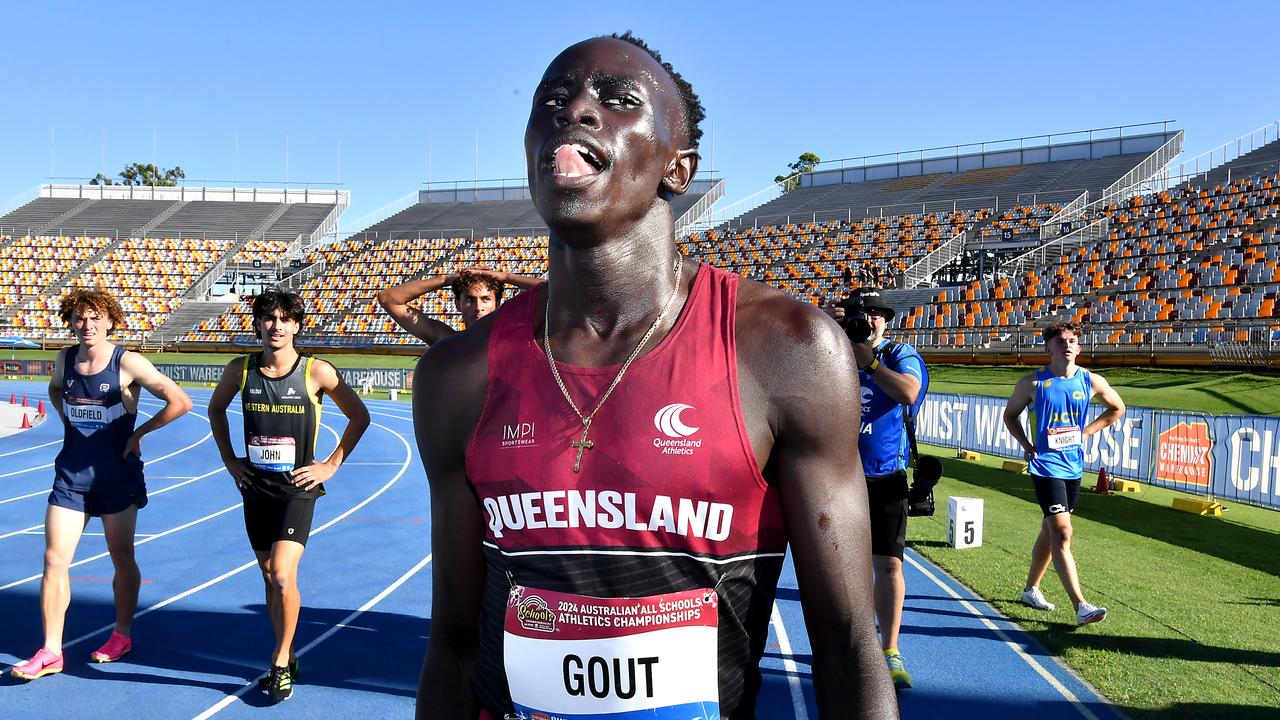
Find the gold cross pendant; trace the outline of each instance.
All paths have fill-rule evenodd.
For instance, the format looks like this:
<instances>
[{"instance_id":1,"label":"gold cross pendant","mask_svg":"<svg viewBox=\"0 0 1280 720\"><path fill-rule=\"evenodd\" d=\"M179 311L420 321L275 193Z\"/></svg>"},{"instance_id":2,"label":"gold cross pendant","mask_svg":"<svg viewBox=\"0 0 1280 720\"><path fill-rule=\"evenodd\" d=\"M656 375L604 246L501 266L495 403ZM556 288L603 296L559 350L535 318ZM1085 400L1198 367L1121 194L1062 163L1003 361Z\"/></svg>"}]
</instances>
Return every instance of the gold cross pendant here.
<instances>
[{"instance_id":1,"label":"gold cross pendant","mask_svg":"<svg viewBox=\"0 0 1280 720\"><path fill-rule=\"evenodd\" d=\"M577 474L580 470L580 466L584 450L591 449L594 447L594 442L587 439L591 420L588 418L583 420L583 432L581 438L576 441L571 441L570 445L578 450L573 467L573 472Z\"/></svg>"}]
</instances>

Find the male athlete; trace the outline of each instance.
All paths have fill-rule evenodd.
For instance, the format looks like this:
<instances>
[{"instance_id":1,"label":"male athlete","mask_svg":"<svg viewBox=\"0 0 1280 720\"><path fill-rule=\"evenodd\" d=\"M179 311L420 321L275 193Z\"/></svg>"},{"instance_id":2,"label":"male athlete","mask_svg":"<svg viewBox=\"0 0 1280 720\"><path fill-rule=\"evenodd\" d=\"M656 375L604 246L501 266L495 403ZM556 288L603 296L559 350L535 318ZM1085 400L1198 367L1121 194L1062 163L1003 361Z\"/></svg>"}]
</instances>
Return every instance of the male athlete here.
<instances>
[{"instance_id":1,"label":"male athlete","mask_svg":"<svg viewBox=\"0 0 1280 720\"><path fill-rule=\"evenodd\" d=\"M1083 625L1105 620L1107 608L1091 605L1083 596L1070 544L1073 532L1070 514L1075 510L1083 472L1083 441L1120 419L1125 411L1125 403L1103 377L1078 367L1074 361L1080 351L1079 340L1080 326L1073 322L1058 322L1046 326L1042 333L1050 360L1049 366L1020 378L1003 414L1004 424L1026 453L1036 496L1044 516L1033 550L1025 588L1019 599L1022 603L1041 610L1052 611L1056 607L1043 596L1039 584L1051 560L1067 594L1076 609L1077 625ZM1089 401L1095 396L1106 409L1091 422L1087 422ZM1028 438L1018 417L1027 407L1032 438Z\"/></svg>"},{"instance_id":2,"label":"male athlete","mask_svg":"<svg viewBox=\"0 0 1280 720\"><path fill-rule=\"evenodd\" d=\"M453 292L455 305L460 314L465 329L501 306L505 283L523 289L529 289L540 283L541 279L527 277L483 267L464 267L457 272L411 281L378 292L378 302L397 324L426 344L431 345L456 332L450 325L432 318L426 313L410 305L414 300L448 285Z\"/></svg>"},{"instance_id":3,"label":"male athlete","mask_svg":"<svg viewBox=\"0 0 1280 720\"><path fill-rule=\"evenodd\" d=\"M790 542L813 653L814 687L822 717L897 718L896 701L874 631L865 483L855 442L860 408L852 352L839 327L817 309L764 286L683 257L675 245L670 198L686 191L697 169L700 104L688 83L640 41L628 35L576 43L552 61L536 90L524 139L534 205L550 229L548 282L423 354L415 375L414 424L431 489L433 564L432 632L418 689L420 718L603 717L753 718L762 678L759 669L784 552Z\"/></svg>"},{"instance_id":4,"label":"male athlete","mask_svg":"<svg viewBox=\"0 0 1280 720\"><path fill-rule=\"evenodd\" d=\"M291 698L298 669L293 642L302 603L296 573L310 533L315 500L325 493L324 485L351 453L369 424L368 410L330 363L300 354L293 345L306 313L299 295L271 290L257 295L253 301L253 328L262 342L262 352L234 358L227 365L208 405L211 429L225 465L242 493L246 531L263 575L267 608L273 628L275 644L266 681L259 683L276 703ZM324 395L330 396L348 421L337 447L324 462L314 458ZM232 445L225 411L238 394L241 405L246 456L239 457Z\"/></svg>"},{"instance_id":5,"label":"male athlete","mask_svg":"<svg viewBox=\"0 0 1280 720\"><path fill-rule=\"evenodd\" d=\"M109 342L109 334L125 327L125 316L117 300L102 290L74 289L61 299L59 315L69 326L78 343L57 354L48 396L64 427L64 445L54 461L55 477L46 512L44 568L40 591L44 644L33 657L11 668L15 677L31 680L63 670L62 637L70 597L69 568L81 536L91 517L100 517L114 569L115 626L106 643L89 656L96 662L112 662L132 650L131 623L137 606L141 576L134 555L134 536L138 510L147 505L141 448L141 438L178 418L193 407L188 395L142 356ZM166 403L163 408L140 426L135 428L141 387Z\"/></svg>"},{"instance_id":6,"label":"male athlete","mask_svg":"<svg viewBox=\"0 0 1280 720\"><path fill-rule=\"evenodd\" d=\"M912 688L912 680L897 646L905 597L905 581L902 571L908 512L908 489L907 470L910 464L909 441L903 414L918 407L927 389L928 374L921 355L909 344L889 341L884 335L896 312L884 299L879 288L860 287L836 311L857 308L871 332L862 342L853 342L852 347L859 370L862 397L861 430L858 437L863 469L868 485L875 606L885 660L896 688Z\"/></svg>"}]
</instances>

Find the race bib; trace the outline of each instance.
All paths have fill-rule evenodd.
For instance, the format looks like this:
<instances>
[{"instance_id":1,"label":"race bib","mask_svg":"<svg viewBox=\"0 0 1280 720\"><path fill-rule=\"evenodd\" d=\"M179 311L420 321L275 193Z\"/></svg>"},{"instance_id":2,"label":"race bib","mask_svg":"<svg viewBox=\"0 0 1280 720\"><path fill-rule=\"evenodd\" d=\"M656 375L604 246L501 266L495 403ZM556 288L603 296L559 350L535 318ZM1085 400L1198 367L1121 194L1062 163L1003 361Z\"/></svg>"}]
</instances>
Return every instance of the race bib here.
<instances>
[{"instance_id":1,"label":"race bib","mask_svg":"<svg viewBox=\"0 0 1280 720\"><path fill-rule=\"evenodd\" d=\"M516 586L511 589L504 622L504 664L514 708L525 717L557 717L585 720L591 718L665 720L719 719L717 642L718 598L714 589L703 589L639 598L605 599Z\"/></svg>"},{"instance_id":2,"label":"race bib","mask_svg":"<svg viewBox=\"0 0 1280 720\"><path fill-rule=\"evenodd\" d=\"M1049 428L1046 437L1048 448L1052 450L1063 450L1076 448L1081 445L1081 430L1077 427L1062 427L1058 428Z\"/></svg>"},{"instance_id":3,"label":"race bib","mask_svg":"<svg viewBox=\"0 0 1280 720\"><path fill-rule=\"evenodd\" d=\"M295 440L290 437L251 436L247 444L248 460L251 466L262 471L273 472L290 472L295 468L296 450Z\"/></svg>"},{"instance_id":4,"label":"race bib","mask_svg":"<svg viewBox=\"0 0 1280 720\"><path fill-rule=\"evenodd\" d=\"M84 436L88 436L106 427L115 419L122 416L124 411L123 405L119 403L109 407L102 404L102 401L95 398L72 396L64 399L63 407L65 416L68 422Z\"/></svg>"}]
</instances>

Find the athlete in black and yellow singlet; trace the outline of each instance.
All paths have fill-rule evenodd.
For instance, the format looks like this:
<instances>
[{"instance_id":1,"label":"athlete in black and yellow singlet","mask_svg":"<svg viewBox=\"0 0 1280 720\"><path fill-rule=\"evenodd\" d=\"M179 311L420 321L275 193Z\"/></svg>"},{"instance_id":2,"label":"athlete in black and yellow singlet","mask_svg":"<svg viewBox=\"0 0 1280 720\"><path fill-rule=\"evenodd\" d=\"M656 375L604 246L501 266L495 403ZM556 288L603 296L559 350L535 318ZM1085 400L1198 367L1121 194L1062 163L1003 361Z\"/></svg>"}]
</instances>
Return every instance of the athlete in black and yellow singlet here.
<instances>
[{"instance_id":1,"label":"athlete in black and yellow singlet","mask_svg":"<svg viewBox=\"0 0 1280 720\"><path fill-rule=\"evenodd\" d=\"M308 380L314 358L299 354L291 371L283 377L273 378L263 374L260 367L261 353L254 353L245 357L240 381L240 396L244 420L244 438L248 461L253 473L253 481L245 492L278 499L293 497L315 498L324 494L323 484L307 490L293 485L291 473L297 468L308 466L313 462L322 409Z\"/></svg>"},{"instance_id":2,"label":"athlete in black and yellow singlet","mask_svg":"<svg viewBox=\"0 0 1280 720\"><path fill-rule=\"evenodd\" d=\"M331 364L299 353L293 343L305 317L305 308L299 295L272 290L256 296L253 301L254 331L263 344L261 352L234 358L227 365L208 405L211 430L225 466L243 497L245 528L264 579L266 602L275 637L270 674L259 684L277 702L291 698L298 667L292 645L302 602L296 572L309 537L316 498L325 494L324 483L333 477L369 425L368 411ZM348 421L338 445L326 459L320 462L315 456L322 397L329 396ZM245 455L239 456L232 444L226 411L238 395L244 422Z\"/></svg>"}]
</instances>

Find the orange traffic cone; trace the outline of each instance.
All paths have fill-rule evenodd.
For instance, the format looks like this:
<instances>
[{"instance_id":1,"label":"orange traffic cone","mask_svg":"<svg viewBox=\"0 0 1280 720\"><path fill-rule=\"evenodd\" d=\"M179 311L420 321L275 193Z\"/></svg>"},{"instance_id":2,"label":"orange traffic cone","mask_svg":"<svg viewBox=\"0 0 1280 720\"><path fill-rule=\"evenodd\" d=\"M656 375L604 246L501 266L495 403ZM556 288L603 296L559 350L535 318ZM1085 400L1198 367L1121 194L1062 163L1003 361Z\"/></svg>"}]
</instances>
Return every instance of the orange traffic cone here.
<instances>
[{"instance_id":1,"label":"orange traffic cone","mask_svg":"<svg viewBox=\"0 0 1280 720\"><path fill-rule=\"evenodd\" d=\"M12 391L11 393L11 397L9 403L11 404L15 404L15 406L17 402L16 400L16 396Z\"/></svg>"},{"instance_id":2,"label":"orange traffic cone","mask_svg":"<svg viewBox=\"0 0 1280 720\"><path fill-rule=\"evenodd\" d=\"M27 413L22 413L22 422L21 429L31 429L32 427L30 417Z\"/></svg>"},{"instance_id":3,"label":"orange traffic cone","mask_svg":"<svg viewBox=\"0 0 1280 720\"><path fill-rule=\"evenodd\" d=\"M24 407L28 407L28 396L26 395L25 394L22 400L22 406Z\"/></svg>"},{"instance_id":4,"label":"orange traffic cone","mask_svg":"<svg viewBox=\"0 0 1280 720\"><path fill-rule=\"evenodd\" d=\"M40 416L46 416L46 411L44 405L43 400L38 400L37 413Z\"/></svg>"},{"instance_id":5,"label":"orange traffic cone","mask_svg":"<svg viewBox=\"0 0 1280 720\"><path fill-rule=\"evenodd\" d=\"M1110 494L1110 483L1105 468L1099 468L1097 484L1095 488L1095 493L1104 495Z\"/></svg>"}]
</instances>

